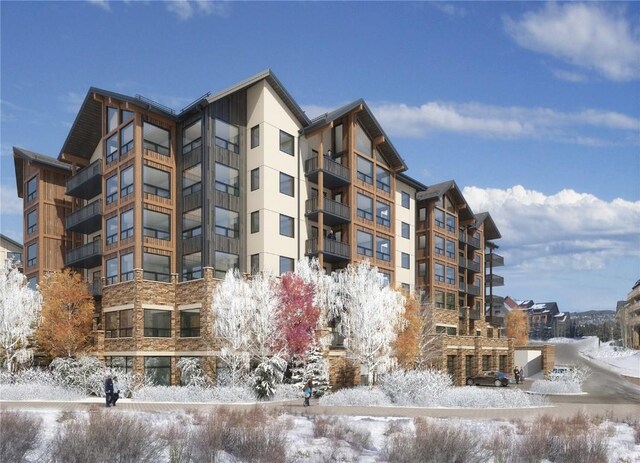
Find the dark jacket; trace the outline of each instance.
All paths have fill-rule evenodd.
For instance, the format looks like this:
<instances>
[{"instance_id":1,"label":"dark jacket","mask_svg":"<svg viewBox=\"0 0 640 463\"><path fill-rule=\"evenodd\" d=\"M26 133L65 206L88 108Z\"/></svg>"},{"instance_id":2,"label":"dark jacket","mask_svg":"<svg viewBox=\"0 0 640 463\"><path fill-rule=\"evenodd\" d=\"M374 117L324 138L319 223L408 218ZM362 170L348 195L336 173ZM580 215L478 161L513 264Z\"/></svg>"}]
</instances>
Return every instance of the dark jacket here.
<instances>
[{"instance_id":1,"label":"dark jacket","mask_svg":"<svg viewBox=\"0 0 640 463\"><path fill-rule=\"evenodd\" d=\"M105 393L113 393L113 382L111 378L107 378L105 381L104 387L105 389Z\"/></svg>"}]
</instances>

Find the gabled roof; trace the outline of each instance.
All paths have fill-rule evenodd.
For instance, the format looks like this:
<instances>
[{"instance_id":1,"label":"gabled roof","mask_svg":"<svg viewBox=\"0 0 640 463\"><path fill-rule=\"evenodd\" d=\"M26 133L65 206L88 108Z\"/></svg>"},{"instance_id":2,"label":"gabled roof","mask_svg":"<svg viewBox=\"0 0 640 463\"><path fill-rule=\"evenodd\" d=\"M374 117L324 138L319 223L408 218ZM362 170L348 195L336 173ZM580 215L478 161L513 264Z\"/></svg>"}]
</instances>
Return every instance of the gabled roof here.
<instances>
[{"instance_id":1,"label":"gabled roof","mask_svg":"<svg viewBox=\"0 0 640 463\"><path fill-rule=\"evenodd\" d=\"M426 190L428 187L424 184L417 180L409 176L404 173L398 173L397 178L416 189L416 190L421 191Z\"/></svg>"},{"instance_id":2,"label":"gabled roof","mask_svg":"<svg viewBox=\"0 0 640 463\"><path fill-rule=\"evenodd\" d=\"M359 110L357 117L362 126L369 136L374 139L382 135L384 141L375 147L398 173L407 170L406 164L398 152L395 148L366 103L362 98L355 101L330 112L324 114L312 120L310 125L301 132L307 134L336 120L355 110Z\"/></svg>"},{"instance_id":3,"label":"gabled roof","mask_svg":"<svg viewBox=\"0 0 640 463\"><path fill-rule=\"evenodd\" d=\"M31 162L58 169L65 171L71 171L71 165L60 161L54 158L38 153L14 146L13 148L14 158L14 166L18 197L23 198L23 183L24 161Z\"/></svg>"},{"instance_id":4,"label":"gabled roof","mask_svg":"<svg viewBox=\"0 0 640 463\"><path fill-rule=\"evenodd\" d=\"M484 223L484 234L486 240L491 240L500 239L501 235L498 229L489 212L482 212L475 215L476 221L476 227L480 227Z\"/></svg>"},{"instance_id":5,"label":"gabled roof","mask_svg":"<svg viewBox=\"0 0 640 463\"><path fill-rule=\"evenodd\" d=\"M0 238L4 240L21 249L23 249L23 245L17 242L5 235L0 233Z\"/></svg>"},{"instance_id":6,"label":"gabled roof","mask_svg":"<svg viewBox=\"0 0 640 463\"><path fill-rule=\"evenodd\" d=\"M475 220L474 214L456 183L454 180L447 181L432 185L425 190L417 193L416 198L417 201L425 200L438 199L440 198L450 191L456 204L465 206L459 209L459 217L464 220Z\"/></svg>"}]
</instances>

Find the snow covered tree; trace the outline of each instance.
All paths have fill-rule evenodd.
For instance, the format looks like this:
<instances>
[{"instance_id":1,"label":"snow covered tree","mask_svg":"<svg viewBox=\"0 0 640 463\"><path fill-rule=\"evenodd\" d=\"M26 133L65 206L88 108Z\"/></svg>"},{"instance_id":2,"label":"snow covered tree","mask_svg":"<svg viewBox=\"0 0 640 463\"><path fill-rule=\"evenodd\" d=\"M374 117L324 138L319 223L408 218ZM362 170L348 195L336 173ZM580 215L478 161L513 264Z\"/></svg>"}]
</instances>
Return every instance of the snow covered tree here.
<instances>
[{"instance_id":1,"label":"snow covered tree","mask_svg":"<svg viewBox=\"0 0 640 463\"><path fill-rule=\"evenodd\" d=\"M90 346L93 321L94 302L87 285L82 276L66 268L65 270L48 273L39 286L43 298L42 313L42 321L36 333L38 345L52 357L75 357L82 353Z\"/></svg>"},{"instance_id":2,"label":"snow covered tree","mask_svg":"<svg viewBox=\"0 0 640 463\"><path fill-rule=\"evenodd\" d=\"M421 349L421 338L424 326L424 321L421 315L420 307L414 296L406 297L405 310L403 315L404 323L400 326L400 330L394 343L395 355L401 368L407 370L415 368Z\"/></svg>"},{"instance_id":3,"label":"snow covered tree","mask_svg":"<svg viewBox=\"0 0 640 463\"><path fill-rule=\"evenodd\" d=\"M505 329L507 337L514 338L514 346L523 346L527 344L529 332L529 321L528 316L525 311L518 309L512 309L507 315L505 319Z\"/></svg>"},{"instance_id":4,"label":"snow covered tree","mask_svg":"<svg viewBox=\"0 0 640 463\"><path fill-rule=\"evenodd\" d=\"M250 308L251 314L250 325L251 337L250 352L253 358L262 363L274 356L280 354L279 347L283 345L283 333L280 332L278 324L278 308L280 303L279 294L279 282L273 275L267 272L261 272L249 280L249 285L251 293L251 303Z\"/></svg>"},{"instance_id":5,"label":"snow covered tree","mask_svg":"<svg viewBox=\"0 0 640 463\"><path fill-rule=\"evenodd\" d=\"M386 365L389 361L396 335L403 322L402 315L404 311L404 296L386 285L383 276L376 267L371 267L368 261L356 265L350 264L345 270L332 274L338 286L336 303L343 308L340 313L341 324L339 328L346 339L347 355L364 366L370 385L380 368Z\"/></svg>"},{"instance_id":6,"label":"snow covered tree","mask_svg":"<svg viewBox=\"0 0 640 463\"><path fill-rule=\"evenodd\" d=\"M33 353L28 346L29 339L34 333L39 320L42 301L40 293L29 288L26 276L17 269L13 263L0 270L0 359L3 368L9 371L13 371L17 365L30 361Z\"/></svg>"},{"instance_id":7,"label":"snow covered tree","mask_svg":"<svg viewBox=\"0 0 640 463\"><path fill-rule=\"evenodd\" d=\"M306 363L301 383L306 383L306 381L311 380L315 388L319 390L325 391L330 387L329 380L329 372L327 360L320 349L315 347L308 351L306 358Z\"/></svg>"},{"instance_id":8,"label":"snow covered tree","mask_svg":"<svg viewBox=\"0 0 640 463\"><path fill-rule=\"evenodd\" d=\"M422 329L419 340L419 354L416 363L416 367L420 369L435 368L433 367L441 368L443 345L443 341L447 334L437 333L436 328L435 305L431 302L427 300L419 304L420 312L420 316L422 320Z\"/></svg>"}]
</instances>

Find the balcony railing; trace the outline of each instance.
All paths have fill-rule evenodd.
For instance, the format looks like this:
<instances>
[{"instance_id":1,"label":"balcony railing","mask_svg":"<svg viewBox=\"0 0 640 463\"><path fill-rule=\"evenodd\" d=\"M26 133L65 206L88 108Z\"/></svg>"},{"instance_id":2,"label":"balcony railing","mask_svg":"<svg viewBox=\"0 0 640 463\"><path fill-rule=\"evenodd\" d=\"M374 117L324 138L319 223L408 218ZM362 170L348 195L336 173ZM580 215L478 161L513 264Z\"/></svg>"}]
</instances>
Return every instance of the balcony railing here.
<instances>
[{"instance_id":1,"label":"balcony railing","mask_svg":"<svg viewBox=\"0 0 640 463\"><path fill-rule=\"evenodd\" d=\"M465 259L464 257L460 256L459 257L459 265L460 267L468 269L474 272L480 272L480 264L471 260Z\"/></svg>"},{"instance_id":2,"label":"balcony railing","mask_svg":"<svg viewBox=\"0 0 640 463\"><path fill-rule=\"evenodd\" d=\"M470 310L469 308L469 319L474 320L479 320L480 318L480 310L471 308Z\"/></svg>"},{"instance_id":3,"label":"balcony railing","mask_svg":"<svg viewBox=\"0 0 640 463\"><path fill-rule=\"evenodd\" d=\"M485 299L486 303L491 304L503 304L505 299L504 297L496 295L492 295L492 296L487 295Z\"/></svg>"},{"instance_id":4,"label":"balcony railing","mask_svg":"<svg viewBox=\"0 0 640 463\"><path fill-rule=\"evenodd\" d=\"M65 219L66 231L78 232L86 234L89 234L94 232L101 228L102 214L102 200L99 199L91 203L74 212Z\"/></svg>"},{"instance_id":5,"label":"balcony railing","mask_svg":"<svg viewBox=\"0 0 640 463\"><path fill-rule=\"evenodd\" d=\"M493 253L488 253L486 254L485 255L485 267L488 268L491 266L493 267L497 267L504 266L504 257L500 255Z\"/></svg>"},{"instance_id":6,"label":"balcony railing","mask_svg":"<svg viewBox=\"0 0 640 463\"><path fill-rule=\"evenodd\" d=\"M324 212L324 223L327 225L333 225L350 221L350 208L349 206L327 198L323 198L323 205L322 212ZM320 212L319 205L319 201L317 197L313 197L305 201L305 211L307 216L312 220L317 220L317 213Z\"/></svg>"},{"instance_id":7,"label":"balcony railing","mask_svg":"<svg viewBox=\"0 0 640 463\"><path fill-rule=\"evenodd\" d=\"M465 243L477 249L481 248L480 247L480 241L479 239L469 235L464 231L460 230L459 233L459 241L463 243Z\"/></svg>"},{"instance_id":8,"label":"balcony railing","mask_svg":"<svg viewBox=\"0 0 640 463\"><path fill-rule=\"evenodd\" d=\"M471 295L478 296L480 295L480 287L475 285L469 284L464 283L466 282L459 282L458 286L460 291Z\"/></svg>"},{"instance_id":9,"label":"balcony railing","mask_svg":"<svg viewBox=\"0 0 640 463\"><path fill-rule=\"evenodd\" d=\"M94 197L102 191L102 159L98 159L78 172L67 180L67 184L66 193L67 195L84 199L90 199Z\"/></svg>"},{"instance_id":10,"label":"balcony railing","mask_svg":"<svg viewBox=\"0 0 640 463\"><path fill-rule=\"evenodd\" d=\"M102 263L102 242L98 240L72 249L67 252L65 258L65 265L69 267L88 268L96 267Z\"/></svg>"},{"instance_id":11,"label":"balcony railing","mask_svg":"<svg viewBox=\"0 0 640 463\"><path fill-rule=\"evenodd\" d=\"M317 156L315 156L305 161L305 174L315 183L317 183L317 174L321 169L325 174L325 184L330 187L336 187L350 183L350 172L348 168L330 158L326 157L323 158L323 168L319 169L319 161Z\"/></svg>"},{"instance_id":12,"label":"balcony railing","mask_svg":"<svg viewBox=\"0 0 640 463\"><path fill-rule=\"evenodd\" d=\"M486 276L485 285L487 286L491 286L495 287L500 286L504 286L504 277L494 274L490 274Z\"/></svg>"},{"instance_id":13,"label":"balcony railing","mask_svg":"<svg viewBox=\"0 0 640 463\"><path fill-rule=\"evenodd\" d=\"M350 248L349 244L340 242L335 240L325 239L324 242L324 250L322 251L325 256L325 260L332 261L343 259L350 259ZM314 238L306 241L306 253L311 255L318 254L318 240Z\"/></svg>"}]
</instances>

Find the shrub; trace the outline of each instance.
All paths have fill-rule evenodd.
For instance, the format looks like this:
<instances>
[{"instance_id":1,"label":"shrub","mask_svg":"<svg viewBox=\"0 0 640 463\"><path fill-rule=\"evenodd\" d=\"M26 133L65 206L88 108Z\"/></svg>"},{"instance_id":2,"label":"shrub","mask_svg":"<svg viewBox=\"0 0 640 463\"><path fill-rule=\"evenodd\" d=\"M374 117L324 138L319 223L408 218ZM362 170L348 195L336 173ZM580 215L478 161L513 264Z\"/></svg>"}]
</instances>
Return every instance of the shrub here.
<instances>
[{"instance_id":1,"label":"shrub","mask_svg":"<svg viewBox=\"0 0 640 463\"><path fill-rule=\"evenodd\" d=\"M52 400L76 400L84 396L80 391L74 388L69 388L59 383L59 382L49 370L34 369L21 370L13 374L0 374L0 397L5 400L31 400L35 399Z\"/></svg>"},{"instance_id":2,"label":"shrub","mask_svg":"<svg viewBox=\"0 0 640 463\"><path fill-rule=\"evenodd\" d=\"M390 406L392 404L388 397L377 387L360 386L349 389L344 389L322 396L319 401L320 405L339 406Z\"/></svg>"},{"instance_id":3,"label":"shrub","mask_svg":"<svg viewBox=\"0 0 640 463\"><path fill-rule=\"evenodd\" d=\"M0 461L20 463L27 460L25 455L37 448L41 431L42 419L29 413L9 411L0 411L0 427L1 431L0 446Z\"/></svg>"},{"instance_id":4,"label":"shrub","mask_svg":"<svg viewBox=\"0 0 640 463\"><path fill-rule=\"evenodd\" d=\"M180 371L180 377L183 385L201 387L205 387L211 385L209 378L204 373L200 365L199 359L190 357L182 357L177 363L177 367Z\"/></svg>"},{"instance_id":5,"label":"shrub","mask_svg":"<svg viewBox=\"0 0 640 463\"><path fill-rule=\"evenodd\" d=\"M104 396L104 388L103 384L104 374L104 365L95 357L81 357L77 359L69 358L57 358L52 361L50 368L54 377L60 385L70 389L74 389L84 394L99 396Z\"/></svg>"},{"instance_id":6,"label":"shrub","mask_svg":"<svg viewBox=\"0 0 640 463\"><path fill-rule=\"evenodd\" d=\"M275 357L259 364L253 374L252 387L257 398L261 400L267 400L273 397L276 391L276 384L282 381L283 375L286 368L286 362L277 357Z\"/></svg>"},{"instance_id":7,"label":"shrub","mask_svg":"<svg viewBox=\"0 0 640 463\"><path fill-rule=\"evenodd\" d=\"M414 370L408 371L398 370L381 377L378 384L381 389L391 400L395 404L409 406L436 406L440 404L440 399L452 386L452 381L450 376L445 372L437 370Z\"/></svg>"}]
</instances>

